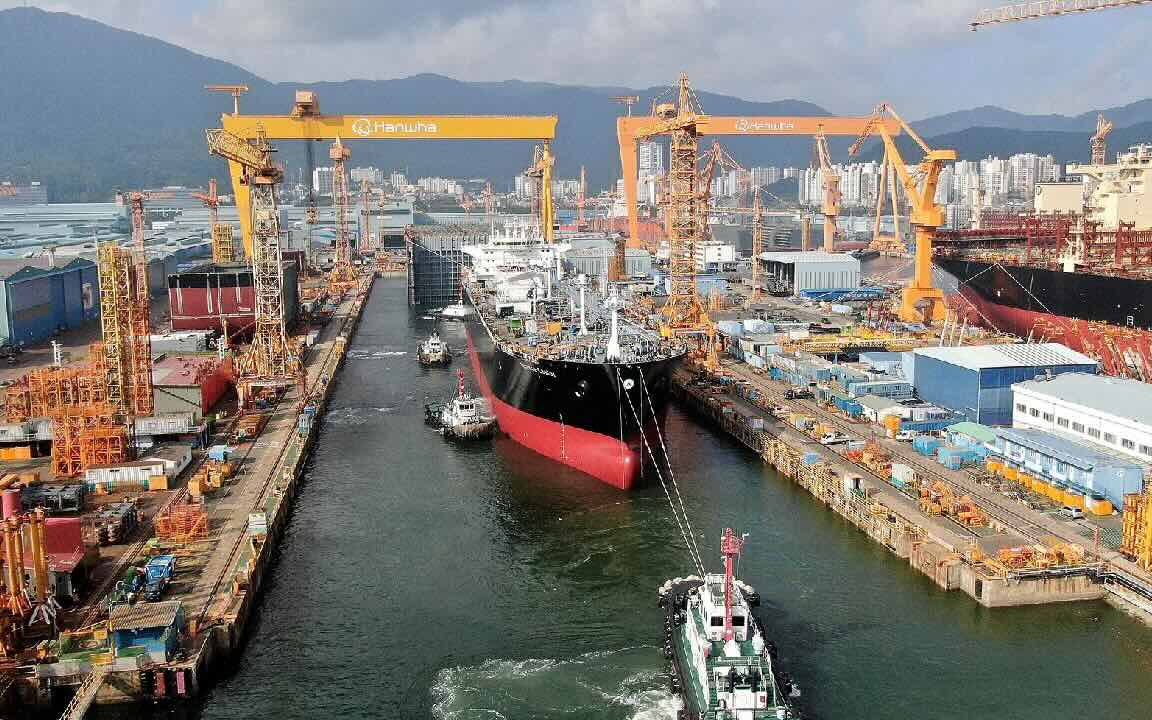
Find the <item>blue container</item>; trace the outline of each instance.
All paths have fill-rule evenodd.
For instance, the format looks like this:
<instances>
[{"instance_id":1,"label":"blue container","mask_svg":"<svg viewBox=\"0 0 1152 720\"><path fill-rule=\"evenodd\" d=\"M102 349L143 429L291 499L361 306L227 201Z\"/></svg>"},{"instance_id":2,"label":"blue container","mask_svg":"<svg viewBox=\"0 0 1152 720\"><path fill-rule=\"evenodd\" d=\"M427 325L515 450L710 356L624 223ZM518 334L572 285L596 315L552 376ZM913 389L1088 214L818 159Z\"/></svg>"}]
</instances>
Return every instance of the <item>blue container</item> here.
<instances>
[{"instance_id":1,"label":"blue container","mask_svg":"<svg viewBox=\"0 0 1152 720\"><path fill-rule=\"evenodd\" d=\"M940 439L933 436L926 435L920 436L914 439L913 444L914 449L921 454L929 457L934 456L941 444Z\"/></svg>"},{"instance_id":2,"label":"blue container","mask_svg":"<svg viewBox=\"0 0 1152 720\"><path fill-rule=\"evenodd\" d=\"M812 451L805 453L802 459L802 463L806 465L814 465L819 463L822 459L820 453Z\"/></svg>"},{"instance_id":3,"label":"blue container","mask_svg":"<svg viewBox=\"0 0 1152 720\"><path fill-rule=\"evenodd\" d=\"M216 445L209 448L208 453L209 458L215 461L222 462L226 462L228 458L234 451L234 449L226 445Z\"/></svg>"}]
</instances>

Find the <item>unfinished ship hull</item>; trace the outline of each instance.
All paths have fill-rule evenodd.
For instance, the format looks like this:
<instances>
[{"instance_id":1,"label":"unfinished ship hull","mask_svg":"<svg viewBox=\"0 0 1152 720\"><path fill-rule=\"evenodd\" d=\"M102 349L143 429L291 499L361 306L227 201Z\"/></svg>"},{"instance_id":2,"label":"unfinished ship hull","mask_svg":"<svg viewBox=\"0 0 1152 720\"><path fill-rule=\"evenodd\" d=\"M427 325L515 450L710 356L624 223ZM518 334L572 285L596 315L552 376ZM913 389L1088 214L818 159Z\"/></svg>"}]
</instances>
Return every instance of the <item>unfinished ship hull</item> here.
<instances>
[{"instance_id":1,"label":"unfinished ship hull","mask_svg":"<svg viewBox=\"0 0 1152 720\"><path fill-rule=\"evenodd\" d=\"M973 318L1000 331L1026 338L1053 340L1098 359L1107 373L1152 379L1152 280L1104 275L1084 271L1065 272L1039 267L988 262L983 260L938 256L933 260L937 266L956 278L959 292L975 312Z\"/></svg>"},{"instance_id":2,"label":"unfinished ship hull","mask_svg":"<svg viewBox=\"0 0 1152 720\"><path fill-rule=\"evenodd\" d=\"M657 428L662 428L667 408L671 371L680 358L668 358L633 364L539 359L531 360L508 351L494 337L481 313L472 313L466 323L469 358L480 389L490 404L501 431L520 444L555 461L574 468L620 490L630 490L640 479L646 455L643 433L647 433L651 448L658 448Z\"/></svg>"}]
</instances>

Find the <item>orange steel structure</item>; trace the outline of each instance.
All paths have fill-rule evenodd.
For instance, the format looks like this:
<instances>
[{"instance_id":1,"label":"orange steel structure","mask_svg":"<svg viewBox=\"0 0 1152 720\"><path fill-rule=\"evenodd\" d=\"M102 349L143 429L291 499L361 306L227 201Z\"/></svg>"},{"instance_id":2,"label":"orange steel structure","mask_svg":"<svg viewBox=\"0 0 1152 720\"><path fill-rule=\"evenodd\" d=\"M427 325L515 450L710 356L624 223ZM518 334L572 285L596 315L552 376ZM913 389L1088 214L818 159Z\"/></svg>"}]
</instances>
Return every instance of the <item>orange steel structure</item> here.
<instances>
[{"instance_id":1,"label":"orange steel structure","mask_svg":"<svg viewBox=\"0 0 1152 720\"><path fill-rule=\"evenodd\" d=\"M127 334L130 375L130 405L125 409L130 415L145 416L153 414L154 406L151 360L151 324L150 295L148 273L148 258L144 234L145 226L144 193L134 192L129 195L132 211L133 258L135 284L126 300L130 308L130 324Z\"/></svg>"},{"instance_id":2,"label":"orange steel structure","mask_svg":"<svg viewBox=\"0 0 1152 720\"><path fill-rule=\"evenodd\" d=\"M932 283L932 244L937 228L944 224L944 211L934 200L941 170L946 162L956 161L956 150L931 149L924 141L887 103L878 106L849 151L849 155L856 155L866 140L875 133L882 140L890 172L894 171L912 208L910 219L916 235L915 271L912 283L903 290L899 314L902 320L913 322L933 322L946 319L946 311L943 292ZM893 134L889 129L889 122L894 122L912 138L925 154L914 175L909 170L896 145Z\"/></svg>"},{"instance_id":3,"label":"orange steel structure","mask_svg":"<svg viewBox=\"0 0 1152 720\"><path fill-rule=\"evenodd\" d=\"M821 126L814 135L814 151L821 174L823 194L822 213L824 217L823 232L823 251L828 252L833 252L835 248L835 240L841 196L839 172L832 165L825 135Z\"/></svg>"},{"instance_id":4,"label":"orange steel structure","mask_svg":"<svg viewBox=\"0 0 1152 720\"><path fill-rule=\"evenodd\" d=\"M873 118L861 117L744 116L714 116L705 114L697 108L693 126L697 137L708 135L785 136L813 136L820 130L827 136L858 136ZM637 141L672 131L659 129L663 119L654 114L647 116L623 116L617 118L617 132L621 163L625 203L628 215L628 231L631 244L638 245L639 223L637 204ZM901 126L891 118L879 120L891 135L901 134ZM686 83L687 79L682 76L681 82Z\"/></svg>"},{"instance_id":5,"label":"orange steel structure","mask_svg":"<svg viewBox=\"0 0 1152 720\"><path fill-rule=\"evenodd\" d=\"M345 170L345 162L351 154L338 137L330 148L329 157L332 162L333 203L335 214L335 254L333 266L328 276L330 285L339 288L355 285L358 276L352 262L352 250L348 226L347 217L350 201Z\"/></svg>"},{"instance_id":6,"label":"orange steel structure","mask_svg":"<svg viewBox=\"0 0 1152 720\"><path fill-rule=\"evenodd\" d=\"M219 223L219 217L218 213L219 201L217 190L217 182L216 178L210 178L208 193L194 193L193 196L201 200L210 211L210 216L212 239L212 257L214 263L231 263L237 260L233 241L232 226Z\"/></svg>"}]
</instances>

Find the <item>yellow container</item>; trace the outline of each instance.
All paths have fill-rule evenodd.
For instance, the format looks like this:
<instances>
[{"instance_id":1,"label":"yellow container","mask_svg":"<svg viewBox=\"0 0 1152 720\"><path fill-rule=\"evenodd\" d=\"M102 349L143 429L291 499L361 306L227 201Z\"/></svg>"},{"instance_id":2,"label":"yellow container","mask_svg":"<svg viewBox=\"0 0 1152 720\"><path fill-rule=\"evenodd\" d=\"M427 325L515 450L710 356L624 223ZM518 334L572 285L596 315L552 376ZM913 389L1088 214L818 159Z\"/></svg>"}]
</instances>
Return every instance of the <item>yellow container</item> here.
<instances>
[{"instance_id":1,"label":"yellow container","mask_svg":"<svg viewBox=\"0 0 1152 720\"><path fill-rule=\"evenodd\" d=\"M1007 479L1014 481L1018 479L1019 471L1015 468L1005 465L1003 468L1003 476Z\"/></svg>"},{"instance_id":2,"label":"yellow container","mask_svg":"<svg viewBox=\"0 0 1152 720\"><path fill-rule=\"evenodd\" d=\"M1063 504L1065 488L1060 484L1052 483L1047 486L1046 494L1048 497L1058 503Z\"/></svg>"},{"instance_id":3,"label":"yellow container","mask_svg":"<svg viewBox=\"0 0 1152 720\"><path fill-rule=\"evenodd\" d=\"M1002 462L991 458L986 461L986 469L994 474L999 474L1004 466Z\"/></svg>"},{"instance_id":4,"label":"yellow container","mask_svg":"<svg viewBox=\"0 0 1152 720\"><path fill-rule=\"evenodd\" d=\"M1084 495L1078 491L1067 489L1064 493L1064 505L1075 508L1086 509L1086 499Z\"/></svg>"},{"instance_id":5,"label":"yellow container","mask_svg":"<svg viewBox=\"0 0 1152 720\"><path fill-rule=\"evenodd\" d=\"M1088 509L1092 514L1100 516L1108 516L1112 514L1114 510L1112 503L1108 499L1101 497L1090 497L1088 500Z\"/></svg>"},{"instance_id":6,"label":"yellow container","mask_svg":"<svg viewBox=\"0 0 1152 720\"><path fill-rule=\"evenodd\" d=\"M1031 489L1035 492L1042 495L1048 495L1050 487L1045 481L1040 478L1033 478Z\"/></svg>"},{"instance_id":7,"label":"yellow container","mask_svg":"<svg viewBox=\"0 0 1152 720\"><path fill-rule=\"evenodd\" d=\"M1017 476L1017 481L1023 486L1028 489L1032 489L1035 480L1032 476L1028 474L1023 472L1019 472Z\"/></svg>"},{"instance_id":8,"label":"yellow container","mask_svg":"<svg viewBox=\"0 0 1152 720\"><path fill-rule=\"evenodd\" d=\"M148 480L148 485L147 489L150 491L160 491L169 489L168 480L167 476L163 475L151 475Z\"/></svg>"}]
</instances>

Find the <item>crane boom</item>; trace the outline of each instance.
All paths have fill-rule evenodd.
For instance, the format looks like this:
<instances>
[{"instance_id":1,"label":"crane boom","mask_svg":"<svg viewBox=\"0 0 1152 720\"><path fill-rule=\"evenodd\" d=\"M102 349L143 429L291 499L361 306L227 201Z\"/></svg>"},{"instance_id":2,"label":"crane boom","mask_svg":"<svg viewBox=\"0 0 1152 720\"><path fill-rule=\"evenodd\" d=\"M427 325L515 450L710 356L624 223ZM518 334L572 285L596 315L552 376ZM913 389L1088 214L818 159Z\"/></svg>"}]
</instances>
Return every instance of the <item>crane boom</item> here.
<instances>
[{"instance_id":1,"label":"crane boom","mask_svg":"<svg viewBox=\"0 0 1152 720\"><path fill-rule=\"evenodd\" d=\"M1041 0L1031 2L1019 3L980 10L969 25L974 32L981 26L1102 10L1152 4L1152 0Z\"/></svg>"},{"instance_id":2,"label":"crane boom","mask_svg":"<svg viewBox=\"0 0 1152 720\"><path fill-rule=\"evenodd\" d=\"M225 159L239 164L248 170L260 171L263 175L274 168L269 158L268 148L254 145L242 138L224 129L208 129L205 134L210 153L217 155Z\"/></svg>"}]
</instances>

